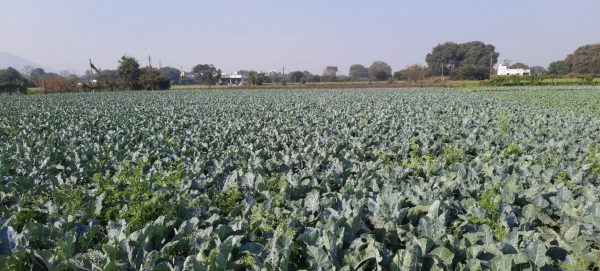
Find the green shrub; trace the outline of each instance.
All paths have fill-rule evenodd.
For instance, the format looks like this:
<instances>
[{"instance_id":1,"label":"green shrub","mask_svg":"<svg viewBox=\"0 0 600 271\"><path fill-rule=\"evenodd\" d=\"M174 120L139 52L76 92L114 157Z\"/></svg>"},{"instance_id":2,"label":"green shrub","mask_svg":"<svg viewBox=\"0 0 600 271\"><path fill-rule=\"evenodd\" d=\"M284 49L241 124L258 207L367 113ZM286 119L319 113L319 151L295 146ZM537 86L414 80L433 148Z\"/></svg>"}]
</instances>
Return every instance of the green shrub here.
<instances>
[{"instance_id":1,"label":"green shrub","mask_svg":"<svg viewBox=\"0 0 600 271\"><path fill-rule=\"evenodd\" d=\"M10 84L0 84L0 94L26 94L27 90L27 87L23 86L24 85Z\"/></svg>"},{"instance_id":2,"label":"green shrub","mask_svg":"<svg viewBox=\"0 0 600 271\"><path fill-rule=\"evenodd\" d=\"M489 68L490 67L474 65L467 64L469 65L464 65L452 70L451 75L451 80L481 80L488 79L490 75Z\"/></svg>"}]
</instances>

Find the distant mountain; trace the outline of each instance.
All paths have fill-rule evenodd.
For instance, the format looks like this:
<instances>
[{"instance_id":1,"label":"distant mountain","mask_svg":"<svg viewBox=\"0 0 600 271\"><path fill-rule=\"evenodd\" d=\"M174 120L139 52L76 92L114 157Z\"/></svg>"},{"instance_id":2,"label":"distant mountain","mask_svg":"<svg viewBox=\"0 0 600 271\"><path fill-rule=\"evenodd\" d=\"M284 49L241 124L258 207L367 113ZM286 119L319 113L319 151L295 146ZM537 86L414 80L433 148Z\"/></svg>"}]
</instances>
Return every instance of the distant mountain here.
<instances>
[{"instance_id":1,"label":"distant mountain","mask_svg":"<svg viewBox=\"0 0 600 271\"><path fill-rule=\"evenodd\" d=\"M48 72L54 72L55 70L49 67L44 66L30 61L29 60L17 55L6 52L0 52L0 69L4 69L10 67L12 67L20 71L26 66L30 66L34 68L41 68Z\"/></svg>"}]
</instances>

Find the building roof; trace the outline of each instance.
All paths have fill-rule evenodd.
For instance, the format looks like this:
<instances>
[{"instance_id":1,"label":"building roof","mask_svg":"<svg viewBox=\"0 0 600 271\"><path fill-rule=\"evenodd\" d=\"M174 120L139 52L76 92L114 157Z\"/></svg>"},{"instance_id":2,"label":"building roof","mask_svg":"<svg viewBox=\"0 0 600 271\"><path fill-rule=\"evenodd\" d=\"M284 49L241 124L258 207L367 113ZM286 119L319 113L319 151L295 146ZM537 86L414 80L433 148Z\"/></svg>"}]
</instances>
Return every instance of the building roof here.
<instances>
[{"instance_id":1,"label":"building roof","mask_svg":"<svg viewBox=\"0 0 600 271\"><path fill-rule=\"evenodd\" d=\"M235 73L231 74L226 73L222 73L221 76L222 79L238 79L247 78L247 76Z\"/></svg>"}]
</instances>

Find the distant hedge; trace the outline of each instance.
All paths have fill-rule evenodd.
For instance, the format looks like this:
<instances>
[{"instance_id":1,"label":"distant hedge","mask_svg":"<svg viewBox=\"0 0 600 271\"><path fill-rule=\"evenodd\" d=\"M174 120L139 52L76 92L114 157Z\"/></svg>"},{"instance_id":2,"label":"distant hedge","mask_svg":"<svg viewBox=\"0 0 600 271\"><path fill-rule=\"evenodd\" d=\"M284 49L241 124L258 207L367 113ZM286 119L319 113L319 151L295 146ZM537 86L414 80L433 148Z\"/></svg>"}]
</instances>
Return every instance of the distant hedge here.
<instances>
[{"instance_id":1,"label":"distant hedge","mask_svg":"<svg viewBox=\"0 0 600 271\"><path fill-rule=\"evenodd\" d=\"M0 84L0 94L26 94L27 90L27 87L23 86L24 85L10 84Z\"/></svg>"},{"instance_id":2,"label":"distant hedge","mask_svg":"<svg viewBox=\"0 0 600 271\"><path fill-rule=\"evenodd\" d=\"M578 75L574 80L561 81L561 79L565 79L567 77L558 77L537 75L521 76L517 75L501 76L494 76L490 79L486 81L482 81L482 85L497 86L533 86L556 85L594 85L598 84L594 81L595 76L588 74L586 75ZM557 81L553 81L553 79L557 79ZM547 79L551 81L545 80Z\"/></svg>"}]
</instances>

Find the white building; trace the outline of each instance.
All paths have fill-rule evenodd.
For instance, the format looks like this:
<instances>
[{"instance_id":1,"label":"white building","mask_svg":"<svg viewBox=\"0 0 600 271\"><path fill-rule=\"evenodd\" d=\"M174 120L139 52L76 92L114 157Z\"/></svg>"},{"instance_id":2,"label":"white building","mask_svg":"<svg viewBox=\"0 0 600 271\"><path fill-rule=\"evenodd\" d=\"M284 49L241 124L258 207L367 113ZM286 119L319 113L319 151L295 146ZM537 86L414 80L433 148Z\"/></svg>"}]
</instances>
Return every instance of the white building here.
<instances>
[{"instance_id":1,"label":"white building","mask_svg":"<svg viewBox=\"0 0 600 271\"><path fill-rule=\"evenodd\" d=\"M222 73L219 82L219 84L236 85L242 85L247 84L247 77L248 76L239 74L236 72L237 73L230 74L226 73Z\"/></svg>"},{"instance_id":2,"label":"white building","mask_svg":"<svg viewBox=\"0 0 600 271\"><path fill-rule=\"evenodd\" d=\"M506 65L501 64L498 66L497 75L521 75L519 76L529 75L531 74L530 69L521 69L523 68L512 69L510 68Z\"/></svg>"}]
</instances>

